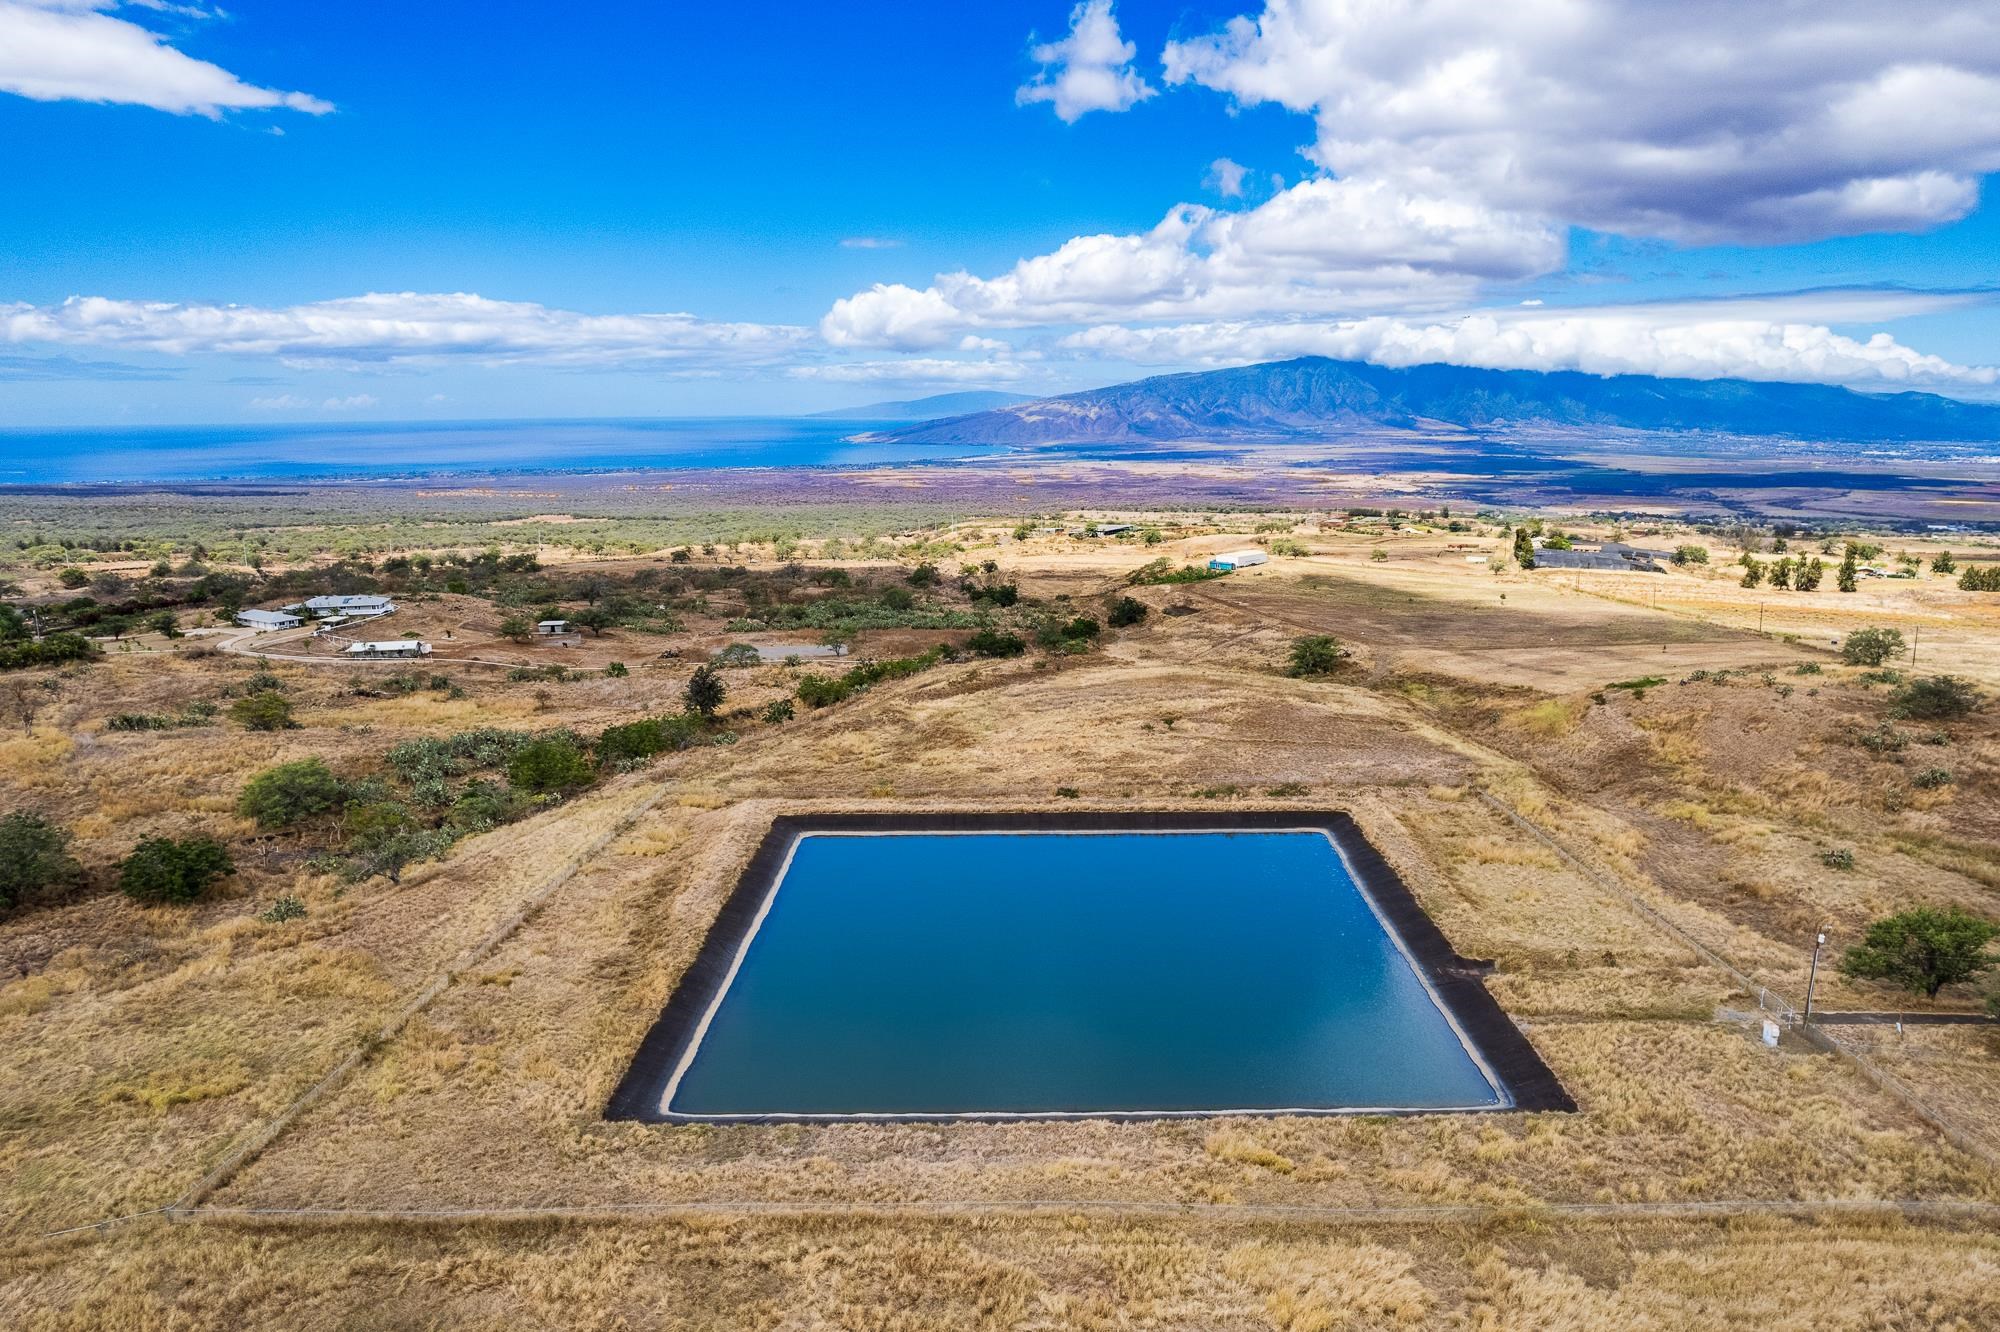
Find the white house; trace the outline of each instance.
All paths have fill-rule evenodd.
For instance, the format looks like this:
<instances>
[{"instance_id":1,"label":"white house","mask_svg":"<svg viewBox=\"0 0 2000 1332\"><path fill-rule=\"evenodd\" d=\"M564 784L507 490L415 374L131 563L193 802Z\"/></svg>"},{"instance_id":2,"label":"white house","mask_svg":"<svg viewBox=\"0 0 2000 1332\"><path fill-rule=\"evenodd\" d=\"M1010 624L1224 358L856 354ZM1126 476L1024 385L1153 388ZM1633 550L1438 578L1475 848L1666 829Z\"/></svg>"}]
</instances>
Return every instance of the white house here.
<instances>
[{"instance_id":1,"label":"white house","mask_svg":"<svg viewBox=\"0 0 2000 1332\"><path fill-rule=\"evenodd\" d=\"M316 596L284 609L296 613L303 613L321 619L333 616L345 616L353 618L378 616L392 612L395 608L393 600L385 595L326 595Z\"/></svg>"},{"instance_id":2,"label":"white house","mask_svg":"<svg viewBox=\"0 0 2000 1332\"><path fill-rule=\"evenodd\" d=\"M1212 570L1229 571L1268 563L1268 554L1262 550L1246 549L1214 555L1209 561L1208 568Z\"/></svg>"},{"instance_id":3,"label":"white house","mask_svg":"<svg viewBox=\"0 0 2000 1332\"><path fill-rule=\"evenodd\" d=\"M300 616L286 612L254 609L246 609L238 612L235 618L236 624L259 630L295 629L301 627L303 621Z\"/></svg>"},{"instance_id":4,"label":"white house","mask_svg":"<svg viewBox=\"0 0 2000 1332\"><path fill-rule=\"evenodd\" d=\"M536 633L540 635L549 636L565 635L571 632L572 627L571 622L565 619L551 619L538 622L536 626Z\"/></svg>"},{"instance_id":5,"label":"white house","mask_svg":"<svg viewBox=\"0 0 2000 1332\"><path fill-rule=\"evenodd\" d=\"M371 659L416 658L430 655L432 651L430 643L418 640L389 640L391 641L358 642L351 644L345 649L344 656L348 659Z\"/></svg>"}]
</instances>

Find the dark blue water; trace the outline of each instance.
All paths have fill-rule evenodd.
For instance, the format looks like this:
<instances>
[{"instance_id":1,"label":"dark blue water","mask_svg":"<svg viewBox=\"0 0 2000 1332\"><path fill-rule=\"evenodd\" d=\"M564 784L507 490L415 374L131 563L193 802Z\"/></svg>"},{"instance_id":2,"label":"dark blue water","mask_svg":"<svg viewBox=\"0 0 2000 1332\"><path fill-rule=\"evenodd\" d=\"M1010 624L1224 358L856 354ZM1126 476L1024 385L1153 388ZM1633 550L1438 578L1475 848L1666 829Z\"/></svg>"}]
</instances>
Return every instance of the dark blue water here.
<instances>
[{"instance_id":1,"label":"dark blue water","mask_svg":"<svg viewBox=\"0 0 2000 1332\"><path fill-rule=\"evenodd\" d=\"M1499 1098L1352 881L1331 843L1320 833L1050 834L806 836L667 1108L678 1114L922 1113L1448 1107L1498 1104Z\"/></svg>"},{"instance_id":2,"label":"dark blue water","mask_svg":"<svg viewBox=\"0 0 2000 1332\"><path fill-rule=\"evenodd\" d=\"M874 428L868 421L711 418L701 419L414 423L392 425L0 429L0 484L53 484L90 482L376 478L430 474L645 468L782 468L864 466L983 457L1007 451L999 446L848 443L845 437Z\"/></svg>"}]
</instances>

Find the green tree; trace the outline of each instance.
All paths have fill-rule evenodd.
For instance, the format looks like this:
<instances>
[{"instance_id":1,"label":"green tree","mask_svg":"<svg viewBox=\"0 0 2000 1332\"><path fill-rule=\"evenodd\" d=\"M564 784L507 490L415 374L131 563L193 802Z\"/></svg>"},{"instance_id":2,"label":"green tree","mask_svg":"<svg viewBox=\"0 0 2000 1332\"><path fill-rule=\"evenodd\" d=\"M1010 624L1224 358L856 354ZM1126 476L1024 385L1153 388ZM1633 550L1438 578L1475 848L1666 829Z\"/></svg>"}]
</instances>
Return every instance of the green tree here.
<instances>
[{"instance_id":1,"label":"green tree","mask_svg":"<svg viewBox=\"0 0 2000 1332\"><path fill-rule=\"evenodd\" d=\"M1299 677L1322 677L1334 673L1349 654L1336 637L1320 635L1295 638L1290 650L1288 670L1291 675Z\"/></svg>"},{"instance_id":2,"label":"green tree","mask_svg":"<svg viewBox=\"0 0 2000 1332\"><path fill-rule=\"evenodd\" d=\"M70 832L33 812L19 811L0 817L0 913L5 913L32 895L71 887L82 879L82 868L69 852Z\"/></svg>"},{"instance_id":3,"label":"green tree","mask_svg":"<svg viewBox=\"0 0 2000 1332\"><path fill-rule=\"evenodd\" d=\"M197 834L181 840L159 837L142 840L119 866L119 888L129 897L145 903L184 903L196 900L210 883L235 871L228 850L212 837Z\"/></svg>"},{"instance_id":4,"label":"green tree","mask_svg":"<svg viewBox=\"0 0 2000 1332\"><path fill-rule=\"evenodd\" d=\"M965 646L976 655L995 658L1020 656L1026 651L1027 643L1018 634L989 628L983 628L969 637Z\"/></svg>"},{"instance_id":5,"label":"green tree","mask_svg":"<svg viewBox=\"0 0 2000 1332\"><path fill-rule=\"evenodd\" d=\"M294 728L296 724L293 718L291 704L281 693L267 689L238 700L230 708L231 718L252 731L276 731Z\"/></svg>"},{"instance_id":6,"label":"green tree","mask_svg":"<svg viewBox=\"0 0 2000 1332\"><path fill-rule=\"evenodd\" d=\"M762 718L766 723L779 724L792 720L795 715L795 711L792 701L788 698L779 698L769 703L763 711Z\"/></svg>"},{"instance_id":7,"label":"green tree","mask_svg":"<svg viewBox=\"0 0 2000 1332\"><path fill-rule=\"evenodd\" d=\"M1995 964L1985 949L2000 933L2000 925L1957 909L1918 908L1871 923L1861 943L1848 949L1841 963L1841 972L1852 977L1887 981L1903 989L1934 999L1943 986L1971 980Z\"/></svg>"},{"instance_id":8,"label":"green tree","mask_svg":"<svg viewBox=\"0 0 2000 1332\"><path fill-rule=\"evenodd\" d=\"M1680 566L1705 565L1709 562L1709 551L1704 547L1698 545L1686 544L1677 547L1672 559L1673 563Z\"/></svg>"},{"instance_id":9,"label":"green tree","mask_svg":"<svg viewBox=\"0 0 2000 1332\"><path fill-rule=\"evenodd\" d=\"M724 703L727 690L721 674L712 664L705 664L695 668L684 689L684 702L688 711L711 719Z\"/></svg>"},{"instance_id":10,"label":"green tree","mask_svg":"<svg viewBox=\"0 0 2000 1332\"><path fill-rule=\"evenodd\" d=\"M81 569L73 567L66 567L59 572L58 580L62 587L73 590L82 588L88 584L89 578Z\"/></svg>"},{"instance_id":11,"label":"green tree","mask_svg":"<svg viewBox=\"0 0 2000 1332\"><path fill-rule=\"evenodd\" d=\"M1851 593L1856 590L1857 576L1857 559L1856 548L1850 543L1847 547L1837 574L1837 589L1844 593Z\"/></svg>"},{"instance_id":12,"label":"green tree","mask_svg":"<svg viewBox=\"0 0 2000 1332\"><path fill-rule=\"evenodd\" d=\"M1932 559L1931 568L1933 572L1942 575L1948 575L1957 571L1957 565L1955 559L1950 551L1941 551Z\"/></svg>"},{"instance_id":13,"label":"green tree","mask_svg":"<svg viewBox=\"0 0 2000 1332\"><path fill-rule=\"evenodd\" d=\"M1870 627L1852 631L1839 649L1846 664L1876 667L1903 653L1905 649L1905 641L1899 630Z\"/></svg>"},{"instance_id":14,"label":"green tree","mask_svg":"<svg viewBox=\"0 0 2000 1332\"><path fill-rule=\"evenodd\" d=\"M906 581L913 586L928 587L936 585L940 578L940 571L935 563L923 562L913 567L906 575Z\"/></svg>"},{"instance_id":15,"label":"green tree","mask_svg":"<svg viewBox=\"0 0 2000 1332\"><path fill-rule=\"evenodd\" d=\"M594 769L574 737L561 733L537 738L515 752L507 764L508 780L516 789L533 794L556 793L588 785L595 777Z\"/></svg>"},{"instance_id":16,"label":"green tree","mask_svg":"<svg viewBox=\"0 0 2000 1332\"><path fill-rule=\"evenodd\" d=\"M1525 525L1515 528L1513 547L1513 557L1523 570L1533 570L1536 566L1535 553L1531 535Z\"/></svg>"},{"instance_id":17,"label":"green tree","mask_svg":"<svg viewBox=\"0 0 2000 1332\"><path fill-rule=\"evenodd\" d=\"M601 635L603 631L616 623L616 617L606 608L595 605L591 605L571 616L572 622L589 631L594 635Z\"/></svg>"},{"instance_id":18,"label":"green tree","mask_svg":"<svg viewBox=\"0 0 2000 1332\"><path fill-rule=\"evenodd\" d=\"M1745 571L1742 577L1740 585L1746 588L1755 588L1763 581L1766 571L1765 564L1746 553L1742 558L1742 564Z\"/></svg>"},{"instance_id":19,"label":"green tree","mask_svg":"<svg viewBox=\"0 0 2000 1332\"><path fill-rule=\"evenodd\" d=\"M515 614L503 618L497 630L504 637L517 642L527 642L533 635L533 627L525 617Z\"/></svg>"},{"instance_id":20,"label":"green tree","mask_svg":"<svg viewBox=\"0 0 2000 1332\"><path fill-rule=\"evenodd\" d=\"M318 817L338 813L345 800L345 787L318 757L273 766L254 776L239 797L238 812L268 830L287 828Z\"/></svg>"},{"instance_id":21,"label":"green tree","mask_svg":"<svg viewBox=\"0 0 2000 1332\"><path fill-rule=\"evenodd\" d=\"M1802 557L1794 573L1794 586L1797 591L1815 591L1823 578L1824 572L1823 562L1816 556L1808 560Z\"/></svg>"},{"instance_id":22,"label":"green tree","mask_svg":"<svg viewBox=\"0 0 2000 1332\"><path fill-rule=\"evenodd\" d=\"M174 612L162 609L146 616L146 625L170 640L183 637Z\"/></svg>"}]
</instances>

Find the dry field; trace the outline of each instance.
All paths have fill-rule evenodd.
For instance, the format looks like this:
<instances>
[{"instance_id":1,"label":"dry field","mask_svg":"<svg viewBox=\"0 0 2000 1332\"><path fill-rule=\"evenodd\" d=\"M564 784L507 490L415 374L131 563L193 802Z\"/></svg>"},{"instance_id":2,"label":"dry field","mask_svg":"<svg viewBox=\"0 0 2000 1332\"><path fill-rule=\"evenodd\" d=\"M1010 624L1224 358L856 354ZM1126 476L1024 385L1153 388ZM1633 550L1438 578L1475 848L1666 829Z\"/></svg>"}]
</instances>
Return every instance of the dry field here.
<instances>
[{"instance_id":1,"label":"dry field","mask_svg":"<svg viewBox=\"0 0 2000 1332\"><path fill-rule=\"evenodd\" d=\"M271 763L313 755L356 777L399 740L481 726L598 728L672 708L697 648L724 641L710 622L668 639L618 632L571 650L575 665L628 661L632 674L541 685L441 659L464 696L369 697L364 669L277 660L301 729L110 732L107 718L223 697L260 663L187 643L141 645L81 671L37 672L0 745L0 807L35 809L74 828L79 859L101 871L142 835L202 828L232 843L240 872L197 907L139 909L104 887L0 919L0 1318L18 1328L528 1326L738 1328L1976 1328L2000 1326L2000 1029L1856 1029L1867 1068L1794 1035L1768 1050L1755 1033L1758 987L1801 998L1814 927L1845 943L1873 916L1916 902L2000 914L2000 707L1891 754L1854 742L1883 718L1886 694L1824 649L1827 631L1924 624L1922 665L2000 684L2000 605L1933 578L1808 595L1740 590L1725 567L1652 576L1493 572L1496 537L1302 529L1300 554L1218 581L1138 590L1156 614L1085 655L950 663L779 725L741 719L736 744L670 755L387 881L347 884L310 866L311 838L262 835L233 811L243 781ZM810 809L1291 807L1350 809L1463 955L1495 960L1491 987L1578 1101L1577 1114L931 1125L653 1126L603 1122L601 1107L772 816ZM967 527L965 559L995 558L1029 596L1099 606L1136 564L1245 545L1249 531L1210 530L1147 549ZM487 603L448 597L411 609L407 627L490 643ZM1282 674L1293 637L1336 633L1356 655L1330 682ZM1822 1007L1883 1009L1912 1002L1821 969ZM788 694L794 667L729 672L732 708ZM281 892L306 903L304 920L266 924L256 913ZM908 651L940 635L882 633L856 655ZM192 1212L49 1236L192 1199ZM354 1067L298 1114L286 1108L347 1059ZM1913 771L1948 766L1950 785L1918 789ZM1970 991L1946 991L1937 1008L1977 1011Z\"/></svg>"}]
</instances>

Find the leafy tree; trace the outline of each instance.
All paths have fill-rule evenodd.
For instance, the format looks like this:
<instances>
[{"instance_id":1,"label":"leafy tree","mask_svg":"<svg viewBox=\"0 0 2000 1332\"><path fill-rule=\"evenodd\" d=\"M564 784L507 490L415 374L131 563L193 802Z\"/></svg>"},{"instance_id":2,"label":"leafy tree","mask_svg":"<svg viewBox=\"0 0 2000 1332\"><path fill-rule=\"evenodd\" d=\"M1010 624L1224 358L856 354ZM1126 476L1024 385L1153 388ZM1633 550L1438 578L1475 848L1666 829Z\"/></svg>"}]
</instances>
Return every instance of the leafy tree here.
<instances>
[{"instance_id":1,"label":"leafy tree","mask_svg":"<svg viewBox=\"0 0 2000 1332\"><path fill-rule=\"evenodd\" d=\"M146 625L170 640L183 637L175 614L170 610L163 609L146 616Z\"/></svg>"},{"instance_id":2,"label":"leafy tree","mask_svg":"<svg viewBox=\"0 0 2000 1332\"><path fill-rule=\"evenodd\" d=\"M604 670L605 676L613 678L621 678L629 676L629 668L622 662L615 661L608 664Z\"/></svg>"},{"instance_id":3,"label":"leafy tree","mask_svg":"<svg viewBox=\"0 0 2000 1332\"><path fill-rule=\"evenodd\" d=\"M1534 548L1531 535L1526 526L1520 526L1515 529L1513 548L1513 558L1523 570L1533 570L1536 566Z\"/></svg>"},{"instance_id":4,"label":"leafy tree","mask_svg":"<svg viewBox=\"0 0 2000 1332\"><path fill-rule=\"evenodd\" d=\"M1128 596L1123 596L1112 604L1107 617L1109 625L1114 628L1123 628L1143 623L1149 615L1149 608L1146 604Z\"/></svg>"},{"instance_id":5,"label":"leafy tree","mask_svg":"<svg viewBox=\"0 0 2000 1332\"><path fill-rule=\"evenodd\" d=\"M1768 567L1768 581L1774 589L1788 589L1791 584L1794 564L1790 556L1779 558Z\"/></svg>"},{"instance_id":6,"label":"leafy tree","mask_svg":"<svg viewBox=\"0 0 2000 1332\"><path fill-rule=\"evenodd\" d=\"M283 695L274 690L267 689L238 700L230 706L230 714L233 720L253 731L276 731L294 728L297 724L293 719L291 704Z\"/></svg>"},{"instance_id":7,"label":"leafy tree","mask_svg":"<svg viewBox=\"0 0 2000 1332\"><path fill-rule=\"evenodd\" d=\"M1933 999L1945 985L1969 981L1995 964L1985 949L2000 933L2000 925L1957 909L1917 908L1870 924L1862 943L1848 949L1841 963L1841 972L1852 977L1887 981L1904 989Z\"/></svg>"},{"instance_id":8,"label":"leafy tree","mask_svg":"<svg viewBox=\"0 0 2000 1332\"><path fill-rule=\"evenodd\" d=\"M1709 550L1699 545L1685 544L1677 547L1672 558L1673 563L1680 566L1705 565L1709 562Z\"/></svg>"},{"instance_id":9,"label":"leafy tree","mask_svg":"<svg viewBox=\"0 0 2000 1332\"><path fill-rule=\"evenodd\" d=\"M766 723L778 724L792 720L795 715L795 711L792 701L787 698L773 700L763 711L762 718Z\"/></svg>"},{"instance_id":10,"label":"leafy tree","mask_svg":"<svg viewBox=\"0 0 2000 1332\"><path fill-rule=\"evenodd\" d=\"M1746 588L1755 588L1763 581L1766 571L1765 564L1746 553L1741 559L1745 571L1742 577L1740 585Z\"/></svg>"},{"instance_id":11,"label":"leafy tree","mask_svg":"<svg viewBox=\"0 0 2000 1332\"><path fill-rule=\"evenodd\" d=\"M1931 568L1933 572L1942 575L1948 575L1957 571L1957 565L1954 557L1950 551L1941 551L1932 559Z\"/></svg>"},{"instance_id":12,"label":"leafy tree","mask_svg":"<svg viewBox=\"0 0 2000 1332\"><path fill-rule=\"evenodd\" d=\"M1851 593L1856 590L1857 580L1857 556L1855 547L1851 542L1847 547L1837 574L1837 589L1844 593Z\"/></svg>"},{"instance_id":13,"label":"leafy tree","mask_svg":"<svg viewBox=\"0 0 2000 1332\"><path fill-rule=\"evenodd\" d=\"M1321 635L1296 638L1291 647L1289 657L1289 674L1299 677L1323 677L1334 673L1349 653L1336 637Z\"/></svg>"},{"instance_id":14,"label":"leafy tree","mask_svg":"<svg viewBox=\"0 0 2000 1332\"><path fill-rule=\"evenodd\" d=\"M82 868L69 852L70 833L36 813L19 811L0 817L0 914L12 909L30 895L72 886L82 878Z\"/></svg>"},{"instance_id":15,"label":"leafy tree","mask_svg":"<svg viewBox=\"0 0 2000 1332\"><path fill-rule=\"evenodd\" d=\"M557 733L533 740L514 753L507 763L508 780L516 789L533 794L555 793L588 785L595 778L595 771L573 736Z\"/></svg>"},{"instance_id":16,"label":"leafy tree","mask_svg":"<svg viewBox=\"0 0 2000 1332\"><path fill-rule=\"evenodd\" d=\"M1969 563L1960 573L1958 585L1961 590L1984 591L2000 591L2000 564L1977 565Z\"/></svg>"},{"instance_id":17,"label":"leafy tree","mask_svg":"<svg viewBox=\"0 0 2000 1332\"><path fill-rule=\"evenodd\" d=\"M73 590L82 588L88 584L89 578L81 569L74 567L66 567L59 572L58 580L62 587Z\"/></svg>"},{"instance_id":18,"label":"leafy tree","mask_svg":"<svg viewBox=\"0 0 2000 1332\"><path fill-rule=\"evenodd\" d=\"M616 619L607 608L593 604L570 617L574 623L589 631L594 635L601 635L603 631L616 623Z\"/></svg>"},{"instance_id":19,"label":"leafy tree","mask_svg":"<svg viewBox=\"0 0 2000 1332\"><path fill-rule=\"evenodd\" d=\"M151 903L184 903L196 900L210 883L235 871L228 850L212 837L197 834L181 840L159 837L142 840L119 866L119 889L136 901Z\"/></svg>"},{"instance_id":20,"label":"leafy tree","mask_svg":"<svg viewBox=\"0 0 2000 1332\"><path fill-rule=\"evenodd\" d=\"M706 718L712 718L726 699L726 686L720 673L713 665L705 664L696 668L684 688L684 702L688 711Z\"/></svg>"},{"instance_id":21,"label":"leafy tree","mask_svg":"<svg viewBox=\"0 0 2000 1332\"><path fill-rule=\"evenodd\" d=\"M1869 627L1857 630L1849 634L1841 647L1842 658L1848 665L1879 666L1905 651L1905 641L1899 630Z\"/></svg>"},{"instance_id":22,"label":"leafy tree","mask_svg":"<svg viewBox=\"0 0 2000 1332\"><path fill-rule=\"evenodd\" d=\"M1796 590L1805 591L1816 590L1824 575L1824 564L1817 556L1807 560L1802 557L1794 573L1794 586Z\"/></svg>"},{"instance_id":23,"label":"leafy tree","mask_svg":"<svg viewBox=\"0 0 2000 1332\"><path fill-rule=\"evenodd\" d=\"M1089 640L1098 637L1101 632L1101 626L1096 619L1086 616L1079 616L1066 623L1061 630L1062 638L1073 640Z\"/></svg>"},{"instance_id":24,"label":"leafy tree","mask_svg":"<svg viewBox=\"0 0 2000 1332\"><path fill-rule=\"evenodd\" d=\"M274 766L254 776L239 796L238 811L265 829L288 828L311 819L339 812L346 798L345 787L320 758L315 757Z\"/></svg>"},{"instance_id":25,"label":"leafy tree","mask_svg":"<svg viewBox=\"0 0 2000 1332\"><path fill-rule=\"evenodd\" d=\"M1947 720L1963 717L1977 708L1981 701L1981 694L1971 683L1958 677L1946 675L1915 680L1901 686L1892 697L1891 711L1898 719Z\"/></svg>"},{"instance_id":26,"label":"leafy tree","mask_svg":"<svg viewBox=\"0 0 2000 1332\"><path fill-rule=\"evenodd\" d=\"M533 627L526 618L520 615L510 615L502 619L497 631L504 637L517 642L527 642L533 635Z\"/></svg>"},{"instance_id":27,"label":"leafy tree","mask_svg":"<svg viewBox=\"0 0 2000 1332\"><path fill-rule=\"evenodd\" d=\"M934 563L924 562L913 567L906 575L906 581L915 587L928 587L936 585L940 578L940 571Z\"/></svg>"},{"instance_id":28,"label":"leafy tree","mask_svg":"<svg viewBox=\"0 0 2000 1332\"><path fill-rule=\"evenodd\" d=\"M1544 549L1569 550L1573 549L1573 541L1569 536L1558 529L1551 529L1544 539Z\"/></svg>"}]
</instances>

